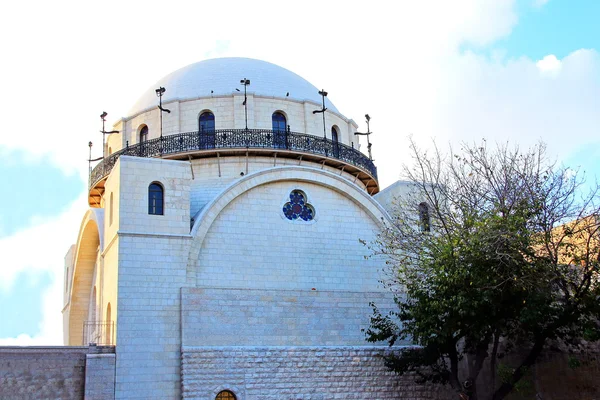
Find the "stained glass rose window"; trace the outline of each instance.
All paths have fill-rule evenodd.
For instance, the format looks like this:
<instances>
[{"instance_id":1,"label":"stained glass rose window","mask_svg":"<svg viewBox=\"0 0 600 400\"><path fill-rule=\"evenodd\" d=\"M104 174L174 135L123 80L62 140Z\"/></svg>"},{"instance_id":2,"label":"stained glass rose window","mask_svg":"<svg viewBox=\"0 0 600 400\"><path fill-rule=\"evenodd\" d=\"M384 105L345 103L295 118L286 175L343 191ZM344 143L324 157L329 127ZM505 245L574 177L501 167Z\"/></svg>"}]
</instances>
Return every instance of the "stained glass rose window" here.
<instances>
[{"instance_id":1,"label":"stained glass rose window","mask_svg":"<svg viewBox=\"0 0 600 400\"><path fill-rule=\"evenodd\" d=\"M290 220L296 220L300 219L304 221L310 221L314 219L315 212L313 207L307 201L306 195L302 191L298 190L294 190L289 194L290 201L284 204L283 208L283 212L286 218Z\"/></svg>"}]
</instances>

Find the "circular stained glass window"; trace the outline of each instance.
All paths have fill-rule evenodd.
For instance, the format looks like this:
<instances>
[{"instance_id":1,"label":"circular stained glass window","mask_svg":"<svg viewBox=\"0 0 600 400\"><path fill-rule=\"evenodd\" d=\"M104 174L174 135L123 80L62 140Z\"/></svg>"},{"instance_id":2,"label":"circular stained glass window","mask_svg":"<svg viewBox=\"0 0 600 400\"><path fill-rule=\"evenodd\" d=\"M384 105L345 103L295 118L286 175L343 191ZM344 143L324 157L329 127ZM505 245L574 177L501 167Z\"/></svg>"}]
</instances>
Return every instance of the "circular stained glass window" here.
<instances>
[{"instance_id":1,"label":"circular stained glass window","mask_svg":"<svg viewBox=\"0 0 600 400\"><path fill-rule=\"evenodd\" d=\"M308 204L306 196L303 191L297 190L293 190L289 196L290 201L284 204L283 208L283 212L286 218L293 221L295 220L312 221L314 218L315 213L314 209L312 205Z\"/></svg>"}]
</instances>

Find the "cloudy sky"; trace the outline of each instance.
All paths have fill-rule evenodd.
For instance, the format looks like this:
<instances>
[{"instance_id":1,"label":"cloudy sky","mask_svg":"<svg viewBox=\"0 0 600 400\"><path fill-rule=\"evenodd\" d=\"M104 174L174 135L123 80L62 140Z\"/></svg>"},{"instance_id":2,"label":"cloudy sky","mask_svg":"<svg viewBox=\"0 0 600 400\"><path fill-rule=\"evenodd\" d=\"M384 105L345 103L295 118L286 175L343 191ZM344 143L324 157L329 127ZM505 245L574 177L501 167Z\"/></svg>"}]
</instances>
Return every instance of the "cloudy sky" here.
<instances>
[{"instance_id":1,"label":"cloudy sky","mask_svg":"<svg viewBox=\"0 0 600 400\"><path fill-rule=\"evenodd\" d=\"M120 119L146 89L175 69L211 57L238 56L262 59L294 71L320 88L325 88L338 109L366 129L362 115L371 114L373 152L383 187L398 179L402 162L407 159L407 137L412 136L418 143L459 144L463 141L509 142L525 147L542 140L548 144L550 155L559 161L586 170L590 179L600 176L600 3L596 0L553 0L355 1L235 2L131 1L58 1L3 2L0 8L0 62L2 132L0 136L0 174L3 184L0 199L0 344L62 344L63 258L70 245L74 242L86 205L88 141L96 143L93 156L100 156L100 113L107 110L110 122Z\"/></svg>"}]
</instances>

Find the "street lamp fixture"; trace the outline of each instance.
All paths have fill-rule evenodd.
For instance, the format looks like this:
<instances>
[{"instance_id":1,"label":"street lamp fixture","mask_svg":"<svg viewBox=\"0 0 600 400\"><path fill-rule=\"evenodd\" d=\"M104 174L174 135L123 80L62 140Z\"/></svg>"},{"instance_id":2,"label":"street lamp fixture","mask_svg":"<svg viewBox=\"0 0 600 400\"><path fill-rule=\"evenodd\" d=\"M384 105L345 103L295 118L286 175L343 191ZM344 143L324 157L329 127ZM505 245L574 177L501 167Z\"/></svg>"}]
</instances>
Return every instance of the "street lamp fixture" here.
<instances>
[{"instance_id":1,"label":"street lamp fixture","mask_svg":"<svg viewBox=\"0 0 600 400\"><path fill-rule=\"evenodd\" d=\"M102 120L102 129L100 132L104 135L102 136L103 140L103 154L102 158L105 158L105 135L116 133L119 133L119 130L105 131L105 124L107 113L106 111L103 111L100 117ZM90 149L91 152L91 142L89 143Z\"/></svg>"},{"instance_id":2,"label":"street lamp fixture","mask_svg":"<svg viewBox=\"0 0 600 400\"><path fill-rule=\"evenodd\" d=\"M327 109L325 106L325 97L329 94L323 89L318 92L321 95L322 99L322 109L320 110L315 110L314 109L313 114L322 113L323 119L324 138L326 138L326 129L325 116L325 112Z\"/></svg>"},{"instance_id":3,"label":"street lamp fixture","mask_svg":"<svg viewBox=\"0 0 600 400\"><path fill-rule=\"evenodd\" d=\"M171 113L169 112L172 112L168 109L162 107L162 97L166 90L165 88L161 86L155 90L157 97L159 97L159 103L158 107L160 111L160 137L162 141L163 133L163 121L162 123L163 116L163 112Z\"/></svg>"},{"instance_id":4,"label":"street lamp fixture","mask_svg":"<svg viewBox=\"0 0 600 400\"><path fill-rule=\"evenodd\" d=\"M367 131L366 133L356 132L353 134L358 135L363 135L367 136L367 140L368 146L367 145L368 150L369 158L372 162L373 161L372 154L371 150L372 144L370 141L370 136L373 132L370 131L370 121L371 117L367 114L365 114L366 121L367 125Z\"/></svg>"},{"instance_id":5,"label":"street lamp fixture","mask_svg":"<svg viewBox=\"0 0 600 400\"><path fill-rule=\"evenodd\" d=\"M245 109L245 129L248 130L247 110L247 86L250 85L250 80L245 78L239 81L244 87L244 100L243 104ZM236 90L240 91L237 89L236 89Z\"/></svg>"}]
</instances>

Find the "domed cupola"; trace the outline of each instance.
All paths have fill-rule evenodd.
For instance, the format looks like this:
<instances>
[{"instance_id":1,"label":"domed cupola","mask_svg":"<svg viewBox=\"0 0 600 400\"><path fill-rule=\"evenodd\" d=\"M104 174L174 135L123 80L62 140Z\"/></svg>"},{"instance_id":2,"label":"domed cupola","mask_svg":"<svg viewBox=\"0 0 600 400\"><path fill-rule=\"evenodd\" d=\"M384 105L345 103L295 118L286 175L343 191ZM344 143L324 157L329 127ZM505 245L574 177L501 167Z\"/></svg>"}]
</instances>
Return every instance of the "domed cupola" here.
<instances>
[{"instance_id":1,"label":"domed cupola","mask_svg":"<svg viewBox=\"0 0 600 400\"><path fill-rule=\"evenodd\" d=\"M221 58L202 61L182 68L162 78L141 96L125 117L113 127L120 133L109 135L104 150L105 158L91 171L90 180L89 205L93 207L101 207L105 181L120 155L192 161L198 159L217 158L220 162L225 158L237 158L246 164L245 173L252 169L248 165L262 166L269 164L275 166L282 162L293 162L307 166L339 170L341 175L360 185L371 195L379 191L376 168L371 159L360 151L356 123L342 115L328 98L326 93L291 71L264 61L245 58Z\"/></svg>"},{"instance_id":2,"label":"domed cupola","mask_svg":"<svg viewBox=\"0 0 600 400\"><path fill-rule=\"evenodd\" d=\"M244 90L240 85L240 80L246 78L250 80L250 84L247 88L247 93L256 96L293 100L300 102L307 101L321 105L322 99L317 88L300 76L286 69L265 61L247 58L216 58L195 63L175 71L161 79L149 88L138 100L128 113L128 118L143 112L156 109L157 103L155 88L162 87L166 88L163 98L164 103L175 101L184 101L198 99L203 97L230 96L238 89ZM325 97L325 105L329 111L340 114L337 108Z\"/></svg>"}]
</instances>

